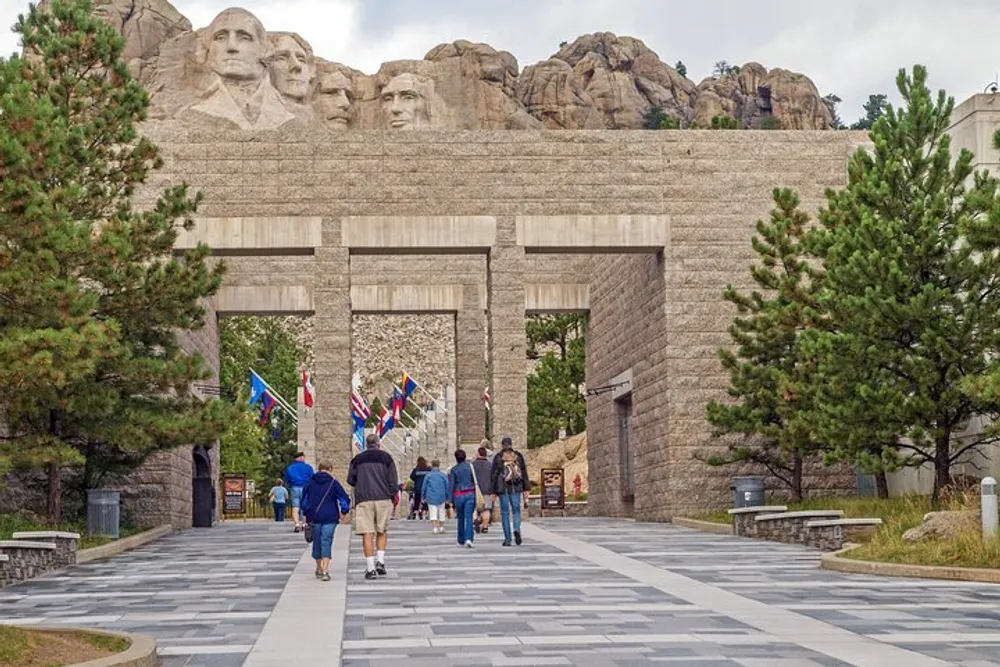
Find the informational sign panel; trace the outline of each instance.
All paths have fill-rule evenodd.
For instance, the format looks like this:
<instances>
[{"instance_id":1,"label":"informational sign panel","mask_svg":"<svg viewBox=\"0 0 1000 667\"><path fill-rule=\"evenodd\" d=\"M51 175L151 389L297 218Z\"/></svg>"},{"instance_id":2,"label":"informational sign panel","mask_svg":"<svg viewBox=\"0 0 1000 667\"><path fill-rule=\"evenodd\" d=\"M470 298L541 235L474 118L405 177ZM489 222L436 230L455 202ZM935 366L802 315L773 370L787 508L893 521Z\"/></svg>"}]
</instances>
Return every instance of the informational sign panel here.
<instances>
[{"instance_id":1,"label":"informational sign panel","mask_svg":"<svg viewBox=\"0 0 1000 667\"><path fill-rule=\"evenodd\" d=\"M223 514L246 514L246 486L247 482L245 474L224 474L223 479Z\"/></svg>"},{"instance_id":2,"label":"informational sign panel","mask_svg":"<svg viewBox=\"0 0 1000 667\"><path fill-rule=\"evenodd\" d=\"M564 469L544 469L541 471L542 479L542 484L541 507L544 510L548 509L552 510L556 509L561 510L565 508Z\"/></svg>"}]
</instances>

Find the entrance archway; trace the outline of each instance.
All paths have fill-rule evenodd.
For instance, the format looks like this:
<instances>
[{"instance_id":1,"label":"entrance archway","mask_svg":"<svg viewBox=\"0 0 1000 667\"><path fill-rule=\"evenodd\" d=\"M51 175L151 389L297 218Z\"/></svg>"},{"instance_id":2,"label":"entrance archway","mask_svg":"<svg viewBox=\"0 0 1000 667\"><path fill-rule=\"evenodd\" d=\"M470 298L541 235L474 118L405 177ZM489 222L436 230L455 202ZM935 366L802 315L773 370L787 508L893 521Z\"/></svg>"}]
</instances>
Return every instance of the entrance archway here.
<instances>
[{"instance_id":1,"label":"entrance archway","mask_svg":"<svg viewBox=\"0 0 1000 667\"><path fill-rule=\"evenodd\" d=\"M192 468L193 472L192 487L192 495L193 527L209 527L213 526L214 489L211 474L211 461L207 449L201 445L197 445L192 452Z\"/></svg>"}]
</instances>

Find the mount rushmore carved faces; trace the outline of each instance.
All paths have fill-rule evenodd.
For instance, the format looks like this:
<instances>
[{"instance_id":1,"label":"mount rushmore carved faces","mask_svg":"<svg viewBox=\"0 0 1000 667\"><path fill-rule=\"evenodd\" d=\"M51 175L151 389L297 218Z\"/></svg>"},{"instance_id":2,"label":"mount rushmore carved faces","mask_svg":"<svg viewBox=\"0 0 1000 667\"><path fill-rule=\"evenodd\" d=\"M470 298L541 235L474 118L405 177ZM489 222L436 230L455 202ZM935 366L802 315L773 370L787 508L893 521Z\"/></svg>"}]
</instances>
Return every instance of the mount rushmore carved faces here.
<instances>
[{"instance_id":1,"label":"mount rushmore carved faces","mask_svg":"<svg viewBox=\"0 0 1000 667\"><path fill-rule=\"evenodd\" d=\"M424 129L430 127L429 107L433 92L433 84L431 80L408 73L403 73L394 77L386 84L381 93L382 110L386 127L390 129Z\"/></svg>"},{"instance_id":2,"label":"mount rushmore carved faces","mask_svg":"<svg viewBox=\"0 0 1000 667\"><path fill-rule=\"evenodd\" d=\"M269 64L272 84L284 96L298 103L305 103L309 94L312 74L313 52L311 47L298 35L291 33L270 33L268 37L274 49Z\"/></svg>"},{"instance_id":3,"label":"mount rushmore carved faces","mask_svg":"<svg viewBox=\"0 0 1000 667\"><path fill-rule=\"evenodd\" d=\"M333 130L345 130L352 121L352 107L354 100L354 91L351 79L341 71L337 69L320 70L318 74L318 81L316 91L315 104L321 120L326 127Z\"/></svg>"},{"instance_id":4,"label":"mount rushmore carved faces","mask_svg":"<svg viewBox=\"0 0 1000 667\"><path fill-rule=\"evenodd\" d=\"M271 51L266 32L261 22L251 12L238 8L229 8L220 13L200 36L206 55L205 65L218 76L218 80L211 86L202 100L181 112L178 117L200 120L208 117L245 130L275 129L296 118L287 109L269 79L266 67Z\"/></svg>"}]
</instances>

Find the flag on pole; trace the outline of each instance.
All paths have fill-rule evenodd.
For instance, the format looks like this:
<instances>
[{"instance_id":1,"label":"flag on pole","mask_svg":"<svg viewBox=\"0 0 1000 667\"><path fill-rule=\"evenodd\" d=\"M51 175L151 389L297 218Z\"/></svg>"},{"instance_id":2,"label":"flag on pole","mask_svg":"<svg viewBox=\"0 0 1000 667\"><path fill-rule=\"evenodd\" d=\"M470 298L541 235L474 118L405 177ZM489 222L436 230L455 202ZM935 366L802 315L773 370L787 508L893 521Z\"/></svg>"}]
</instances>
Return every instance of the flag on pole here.
<instances>
[{"instance_id":1,"label":"flag on pole","mask_svg":"<svg viewBox=\"0 0 1000 667\"><path fill-rule=\"evenodd\" d=\"M491 409L491 399L489 391L489 386L487 385L484 390L483 396L483 400L486 411Z\"/></svg>"},{"instance_id":2,"label":"flag on pole","mask_svg":"<svg viewBox=\"0 0 1000 667\"><path fill-rule=\"evenodd\" d=\"M403 372L400 386L401 386L405 397L408 398L418 387L417 383L405 372Z\"/></svg>"},{"instance_id":3,"label":"flag on pole","mask_svg":"<svg viewBox=\"0 0 1000 667\"><path fill-rule=\"evenodd\" d=\"M401 421L402 412L405 405L406 399L398 388L394 388L392 397L390 401L390 408L392 412L393 420L397 423Z\"/></svg>"},{"instance_id":4,"label":"flag on pole","mask_svg":"<svg viewBox=\"0 0 1000 667\"><path fill-rule=\"evenodd\" d=\"M369 406L356 389L352 393L351 399L352 405L352 416L354 423L354 437L359 447L363 445L364 437L364 427L371 414Z\"/></svg>"},{"instance_id":5,"label":"flag on pole","mask_svg":"<svg viewBox=\"0 0 1000 667\"><path fill-rule=\"evenodd\" d=\"M267 390L267 385L261 377L256 372L251 370L250 373L250 392L249 405L254 405L259 402L260 402Z\"/></svg>"},{"instance_id":6,"label":"flag on pole","mask_svg":"<svg viewBox=\"0 0 1000 667\"><path fill-rule=\"evenodd\" d=\"M276 399L271 395L270 391L265 390L262 396L262 410L260 418L260 424L264 425L267 424L270 414L277 404Z\"/></svg>"},{"instance_id":7,"label":"flag on pole","mask_svg":"<svg viewBox=\"0 0 1000 667\"><path fill-rule=\"evenodd\" d=\"M379 438L385 437L395 426L395 420L393 414L393 412L383 407L380 416L378 431Z\"/></svg>"},{"instance_id":8,"label":"flag on pole","mask_svg":"<svg viewBox=\"0 0 1000 667\"><path fill-rule=\"evenodd\" d=\"M304 369L302 372L302 382L305 408L312 408L314 405L314 401L313 386L309 375Z\"/></svg>"}]
</instances>

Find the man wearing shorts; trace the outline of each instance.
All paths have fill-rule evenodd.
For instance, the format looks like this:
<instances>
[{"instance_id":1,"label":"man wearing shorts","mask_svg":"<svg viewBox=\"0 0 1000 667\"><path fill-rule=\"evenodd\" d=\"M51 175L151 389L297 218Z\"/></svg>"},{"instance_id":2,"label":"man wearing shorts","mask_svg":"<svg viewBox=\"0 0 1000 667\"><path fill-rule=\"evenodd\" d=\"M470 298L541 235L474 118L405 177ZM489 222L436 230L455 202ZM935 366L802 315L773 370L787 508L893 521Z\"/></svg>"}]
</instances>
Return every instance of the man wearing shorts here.
<instances>
[{"instance_id":1,"label":"man wearing shorts","mask_svg":"<svg viewBox=\"0 0 1000 667\"><path fill-rule=\"evenodd\" d=\"M393 501L399 485L395 462L390 454L380 449L378 436L370 433L366 438L366 449L351 460L347 480L348 484L354 488L355 500L355 533L362 536L366 567L365 579L370 580L386 575L385 556L388 528L393 509Z\"/></svg>"},{"instance_id":2,"label":"man wearing shorts","mask_svg":"<svg viewBox=\"0 0 1000 667\"><path fill-rule=\"evenodd\" d=\"M299 532L305 527L305 519L300 514L300 507L304 488L311 480L314 474L312 466L305 462L305 455L301 452L297 452L295 461L286 468L284 478L288 488L292 507L292 517L294 525L294 532Z\"/></svg>"}]
</instances>

